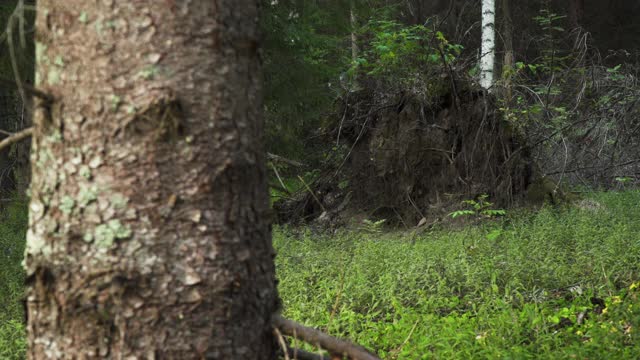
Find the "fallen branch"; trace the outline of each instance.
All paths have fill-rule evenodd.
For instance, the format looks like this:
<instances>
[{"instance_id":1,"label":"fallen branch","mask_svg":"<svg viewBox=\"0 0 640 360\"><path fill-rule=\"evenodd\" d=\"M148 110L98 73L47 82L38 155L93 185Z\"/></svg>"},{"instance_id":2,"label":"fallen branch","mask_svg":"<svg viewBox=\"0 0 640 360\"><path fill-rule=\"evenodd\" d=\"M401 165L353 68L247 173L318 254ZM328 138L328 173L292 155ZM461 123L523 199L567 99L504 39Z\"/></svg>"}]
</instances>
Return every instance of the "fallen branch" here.
<instances>
[{"instance_id":1,"label":"fallen branch","mask_svg":"<svg viewBox=\"0 0 640 360\"><path fill-rule=\"evenodd\" d=\"M49 103L54 101L54 97L51 95L43 91L28 84L24 83L21 86L25 92L29 93ZM0 83L14 88L18 88L18 85L15 80L11 80L3 78L0 78Z\"/></svg>"},{"instance_id":2,"label":"fallen branch","mask_svg":"<svg viewBox=\"0 0 640 360\"><path fill-rule=\"evenodd\" d=\"M320 331L283 318L280 316L273 317L273 325L284 335L290 336L321 348L327 351L333 355L346 356L353 360L381 360L378 356L373 354L364 348L360 346L347 341L341 340L330 336Z\"/></svg>"},{"instance_id":3,"label":"fallen branch","mask_svg":"<svg viewBox=\"0 0 640 360\"><path fill-rule=\"evenodd\" d=\"M609 165L610 166L601 166L597 165L580 167L568 170L550 172L545 174L545 176L554 175L562 173L573 173L585 170L596 169L601 173L611 170L615 168L621 167L634 164L640 162L640 159L634 159L622 163Z\"/></svg>"},{"instance_id":4,"label":"fallen branch","mask_svg":"<svg viewBox=\"0 0 640 360\"><path fill-rule=\"evenodd\" d=\"M327 211L323 204L322 203L315 194L313 190L311 188L304 180L301 176L298 176L298 178L303 184L306 188L310 194L320 207L324 213L325 212Z\"/></svg>"},{"instance_id":5,"label":"fallen branch","mask_svg":"<svg viewBox=\"0 0 640 360\"><path fill-rule=\"evenodd\" d=\"M279 174L278 170L277 170L276 166L271 163L272 168L276 176L280 183L280 184L287 194L291 194L290 193L283 181Z\"/></svg>"},{"instance_id":6,"label":"fallen branch","mask_svg":"<svg viewBox=\"0 0 640 360\"><path fill-rule=\"evenodd\" d=\"M5 140L0 141L0 150L1 150L28 137L30 137L33 133L33 128L29 127L17 133L15 133L4 139Z\"/></svg>"},{"instance_id":7,"label":"fallen branch","mask_svg":"<svg viewBox=\"0 0 640 360\"><path fill-rule=\"evenodd\" d=\"M278 162L282 162L289 165L296 167L304 167L303 163L292 160L290 160L281 156L270 153L267 153L267 159L273 161Z\"/></svg>"},{"instance_id":8,"label":"fallen branch","mask_svg":"<svg viewBox=\"0 0 640 360\"><path fill-rule=\"evenodd\" d=\"M288 355L291 359L296 360L332 360L330 357L305 351L300 349L292 348L289 347L287 350L288 351Z\"/></svg>"}]
</instances>

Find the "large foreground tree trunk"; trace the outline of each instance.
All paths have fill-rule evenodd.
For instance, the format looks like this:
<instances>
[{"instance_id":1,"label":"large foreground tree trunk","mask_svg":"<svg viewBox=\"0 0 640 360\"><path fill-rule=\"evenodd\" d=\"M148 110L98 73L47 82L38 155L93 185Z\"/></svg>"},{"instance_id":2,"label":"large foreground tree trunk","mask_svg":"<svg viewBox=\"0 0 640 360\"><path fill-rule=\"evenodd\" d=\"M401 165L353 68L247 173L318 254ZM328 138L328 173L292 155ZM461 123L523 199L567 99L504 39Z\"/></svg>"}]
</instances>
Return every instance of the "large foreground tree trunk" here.
<instances>
[{"instance_id":1,"label":"large foreground tree trunk","mask_svg":"<svg viewBox=\"0 0 640 360\"><path fill-rule=\"evenodd\" d=\"M259 135L262 131L256 0L139 0L133 1L39 0L37 20L37 84L55 96L53 104L41 104L36 111L32 158L33 174L25 266L28 274L29 359L272 359L275 349L270 322L277 305L269 225L266 220L268 204L262 146Z\"/></svg>"}]
</instances>

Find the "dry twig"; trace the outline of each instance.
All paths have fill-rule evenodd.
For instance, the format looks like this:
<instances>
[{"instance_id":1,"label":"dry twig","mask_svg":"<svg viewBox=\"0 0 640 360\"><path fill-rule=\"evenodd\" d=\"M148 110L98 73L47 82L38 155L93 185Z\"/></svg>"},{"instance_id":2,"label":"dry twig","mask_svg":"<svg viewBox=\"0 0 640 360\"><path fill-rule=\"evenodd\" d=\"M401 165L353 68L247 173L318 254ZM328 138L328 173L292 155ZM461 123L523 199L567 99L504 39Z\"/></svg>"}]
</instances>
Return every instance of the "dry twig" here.
<instances>
[{"instance_id":1,"label":"dry twig","mask_svg":"<svg viewBox=\"0 0 640 360\"><path fill-rule=\"evenodd\" d=\"M0 142L0 150L1 150L28 137L30 137L33 133L33 129L34 128L30 127L28 128L23 130L17 133L15 133L1 141Z\"/></svg>"},{"instance_id":2,"label":"dry twig","mask_svg":"<svg viewBox=\"0 0 640 360\"><path fill-rule=\"evenodd\" d=\"M380 360L380 358L359 345L332 337L318 330L304 326L291 320L285 319L280 316L273 317L273 324L283 335L291 336L317 346L326 350L333 355L346 356L353 360Z\"/></svg>"}]
</instances>

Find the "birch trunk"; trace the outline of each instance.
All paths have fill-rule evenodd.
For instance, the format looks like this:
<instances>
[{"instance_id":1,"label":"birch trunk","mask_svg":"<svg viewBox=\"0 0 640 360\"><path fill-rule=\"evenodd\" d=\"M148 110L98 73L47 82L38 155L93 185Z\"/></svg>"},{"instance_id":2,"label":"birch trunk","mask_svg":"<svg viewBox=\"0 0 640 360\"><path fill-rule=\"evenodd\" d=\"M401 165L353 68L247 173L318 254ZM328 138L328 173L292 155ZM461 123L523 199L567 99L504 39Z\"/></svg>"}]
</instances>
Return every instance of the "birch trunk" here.
<instances>
[{"instance_id":1,"label":"birch trunk","mask_svg":"<svg viewBox=\"0 0 640 360\"><path fill-rule=\"evenodd\" d=\"M485 89L489 90L493 84L494 80L495 47L495 0L482 0L482 35L480 61L480 85Z\"/></svg>"},{"instance_id":2,"label":"birch trunk","mask_svg":"<svg viewBox=\"0 0 640 360\"><path fill-rule=\"evenodd\" d=\"M37 20L37 83L57 98L51 105L40 104L36 111L32 158L33 174L25 266L28 276L28 359L272 359L276 356L270 321L277 304L269 226L266 217L269 210L261 136L261 69L258 54L258 0L139 0L133 1L39 0Z\"/></svg>"}]
</instances>

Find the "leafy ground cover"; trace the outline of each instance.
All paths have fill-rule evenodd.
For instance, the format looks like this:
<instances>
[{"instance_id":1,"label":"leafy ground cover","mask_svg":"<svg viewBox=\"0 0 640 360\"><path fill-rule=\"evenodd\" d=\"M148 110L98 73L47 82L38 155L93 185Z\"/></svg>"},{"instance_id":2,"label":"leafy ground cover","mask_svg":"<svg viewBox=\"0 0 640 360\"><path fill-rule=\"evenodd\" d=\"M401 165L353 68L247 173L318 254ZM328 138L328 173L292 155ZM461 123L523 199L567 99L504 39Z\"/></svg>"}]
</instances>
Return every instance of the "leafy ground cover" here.
<instances>
[{"instance_id":1,"label":"leafy ground cover","mask_svg":"<svg viewBox=\"0 0 640 360\"><path fill-rule=\"evenodd\" d=\"M0 223L0 359L6 360L23 359L25 355L26 342L22 307L20 302L23 292L24 274L21 265L24 249L24 242L27 224L26 204L19 202L13 204L8 208L2 211L2 215Z\"/></svg>"},{"instance_id":2,"label":"leafy ground cover","mask_svg":"<svg viewBox=\"0 0 640 360\"><path fill-rule=\"evenodd\" d=\"M377 351L384 359L599 359L623 359L640 358L640 270L640 192L594 194L588 206L563 209L545 208L537 212L517 211L501 220L456 230L441 229L422 235L413 245L406 234L345 232L330 236L314 234L310 231L276 230L274 237L279 285L285 316L350 339Z\"/></svg>"},{"instance_id":3,"label":"leafy ground cover","mask_svg":"<svg viewBox=\"0 0 640 360\"><path fill-rule=\"evenodd\" d=\"M336 235L318 235L309 230L275 229L274 238L284 315L373 348L385 359L599 359L640 359L640 192L594 194L592 198L602 206L564 209L545 208L537 212L516 211L501 220L456 230L439 229L422 235L413 245L408 234L400 233L342 232ZM22 293L23 275L21 267L26 220L24 204L6 210L0 227L0 359L23 359L26 346L22 311L19 302Z\"/></svg>"}]
</instances>

